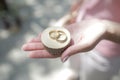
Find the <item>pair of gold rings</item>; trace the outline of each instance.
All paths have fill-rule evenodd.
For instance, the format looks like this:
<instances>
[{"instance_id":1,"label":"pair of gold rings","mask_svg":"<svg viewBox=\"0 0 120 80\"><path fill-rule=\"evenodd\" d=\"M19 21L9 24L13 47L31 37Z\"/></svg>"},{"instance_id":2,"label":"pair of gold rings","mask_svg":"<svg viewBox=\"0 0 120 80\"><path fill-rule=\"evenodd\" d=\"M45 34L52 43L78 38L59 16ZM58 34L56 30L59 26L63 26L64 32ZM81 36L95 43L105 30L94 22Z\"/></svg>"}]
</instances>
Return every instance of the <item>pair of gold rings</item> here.
<instances>
[{"instance_id":1,"label":"pair of gold rings","mask_svg":"<svg viewBox=\"0 0 120 80\"><path fill-rule=\"evenodd\" d=\"M54 31L50 31L49 34L50 38L57 41L58 42L62 43L66 42L67 38L66 34L65 33L65 32L58 30L52 30Z\"/></svg>"}]
</instances>

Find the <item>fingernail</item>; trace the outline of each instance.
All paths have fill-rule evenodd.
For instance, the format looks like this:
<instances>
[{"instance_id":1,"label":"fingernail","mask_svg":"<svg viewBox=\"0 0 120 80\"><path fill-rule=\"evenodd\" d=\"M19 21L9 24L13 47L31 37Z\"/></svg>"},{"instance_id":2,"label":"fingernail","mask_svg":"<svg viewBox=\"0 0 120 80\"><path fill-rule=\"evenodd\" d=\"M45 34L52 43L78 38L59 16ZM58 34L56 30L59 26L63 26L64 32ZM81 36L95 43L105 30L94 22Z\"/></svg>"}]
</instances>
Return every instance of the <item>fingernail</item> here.
<instances>
[{"instance_id":1,"label":"fingernail","mask_svg":"<svg viewBox=\"0 0 120 80\"><path fill-rule=\"evenodd\" d=\"M65 62L68 60L69 56L65 56L67 57L63 58L62 62L64 63Z\"/></svg>"},{"instance_id":2,"label":"fingernail","mask_svg":"<svg viewBox=\"0 0 120 80\"><path fill-rule=\"evenodd\" d=\"M24 44L21 49L24 50L26 49L26 44Z\"/></svg>"}]
</instances>

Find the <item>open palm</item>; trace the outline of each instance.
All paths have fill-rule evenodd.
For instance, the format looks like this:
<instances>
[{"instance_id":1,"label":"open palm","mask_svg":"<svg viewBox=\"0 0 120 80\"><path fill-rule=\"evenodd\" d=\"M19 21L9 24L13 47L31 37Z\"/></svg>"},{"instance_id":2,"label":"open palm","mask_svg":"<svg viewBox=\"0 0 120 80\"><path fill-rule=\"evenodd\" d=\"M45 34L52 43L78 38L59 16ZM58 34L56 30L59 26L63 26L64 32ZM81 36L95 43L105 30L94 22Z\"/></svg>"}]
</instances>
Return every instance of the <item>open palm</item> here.
<instances>
[{"instance_id":1,"label":"open palm","mask_svg":"<svg viewBox=\"0 0 120 80\"><path fill-rule=\"evenodd\" d=\"M75 23L65 27L70 31L72 39L71 42L70 46L65 50L61 56L62 61L66 56L70 56L78 53L79 52L84 52L88 51L92 49L97 45L100 40L104 38L104 35L106 31L105 27L99 20L93 19L95 20L86 20L79 23ZM29 57L36 58L52 58L61 57L59 56L54 56L48 53L42 44L40 40L40 34L38 37L34 38L30 41L27 43L23 45L22 49L26 51L29 51Z\"/></svg>"}]
</instances>

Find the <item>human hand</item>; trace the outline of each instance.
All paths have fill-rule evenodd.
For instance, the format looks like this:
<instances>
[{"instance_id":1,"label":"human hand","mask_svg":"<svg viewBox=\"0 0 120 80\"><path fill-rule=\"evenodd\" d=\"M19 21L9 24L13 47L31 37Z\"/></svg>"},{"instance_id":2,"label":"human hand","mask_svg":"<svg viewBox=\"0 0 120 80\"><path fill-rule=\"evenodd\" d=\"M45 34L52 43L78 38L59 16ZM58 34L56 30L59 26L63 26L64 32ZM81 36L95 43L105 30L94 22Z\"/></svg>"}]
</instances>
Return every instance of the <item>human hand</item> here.
<instances>
[{"instance_id":1,"label":"human hand","mask_svg":"<svg viewBox=\"0 0 120 80\"><path fill-rule=\"evenodd\" d=\"M78 53L79 52L84 52L88 51L92 49L98 44L100 40L104 38L106 32L106 28L105 27L100 21L101 20L97 20L96 19L92 20L89 20L83 21L79 23L75 23L71 25L65 27L70 31L72 39L72 40L69 47L62 53L61 58L61 60L64 62L65 61L71 56ZM26 51L29 51L29 57L34 58L53 58L60 57L60 56L56 56L52 55L48 52L47 52L42 43L40 40L40 34L38 37L34 38L30 41L27 43L23 45L22 49Z\"/></svg>"}]
</instances>

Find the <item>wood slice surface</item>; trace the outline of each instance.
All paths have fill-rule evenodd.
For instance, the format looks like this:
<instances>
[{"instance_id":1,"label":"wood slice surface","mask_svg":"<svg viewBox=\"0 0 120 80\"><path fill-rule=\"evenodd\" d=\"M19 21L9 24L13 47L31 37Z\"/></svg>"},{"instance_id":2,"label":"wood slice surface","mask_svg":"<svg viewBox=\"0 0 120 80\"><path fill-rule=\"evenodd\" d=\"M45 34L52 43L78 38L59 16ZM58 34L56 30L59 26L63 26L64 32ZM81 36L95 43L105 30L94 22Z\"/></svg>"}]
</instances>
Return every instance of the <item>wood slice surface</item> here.
<instances>
[{"instance_id":1,"label":"wood slice surface","mask_svg":"<svg viewBox=\"0 0 120 80\"><path fill-rule=\"evenodd\" d=\"M70 42L71 38L69 31L63 27L50 27L46 29L42 32L41 39L42 42L48 52L54 55L61 55L63 51L67 48Z\"/></svg>"}]
</instances>

